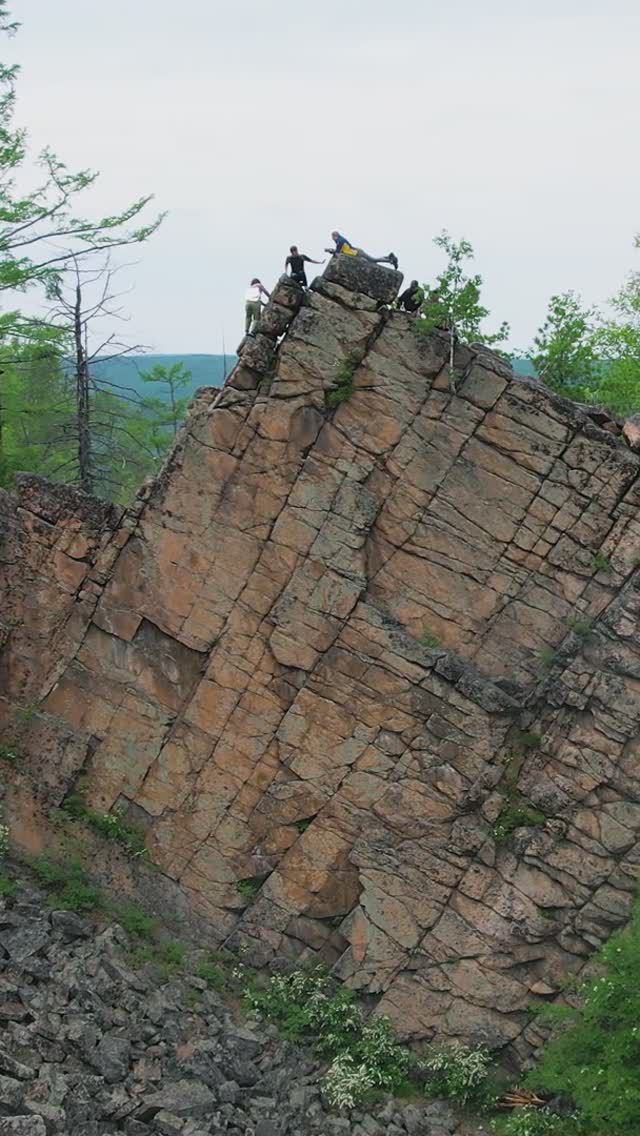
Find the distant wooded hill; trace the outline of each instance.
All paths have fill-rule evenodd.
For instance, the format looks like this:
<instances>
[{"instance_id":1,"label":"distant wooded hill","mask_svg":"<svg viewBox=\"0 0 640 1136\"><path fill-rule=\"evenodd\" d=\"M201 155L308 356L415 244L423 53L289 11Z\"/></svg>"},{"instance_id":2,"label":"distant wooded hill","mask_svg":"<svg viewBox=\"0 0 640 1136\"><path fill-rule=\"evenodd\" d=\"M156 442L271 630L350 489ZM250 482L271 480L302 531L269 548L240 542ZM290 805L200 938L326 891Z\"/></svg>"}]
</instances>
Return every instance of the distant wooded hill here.
<instances>
[{"instance_id":1,"label":"distant wooded hill","mask_svg":"<svg viewBox=\"0 0 640 1136\"><path fill-rule=\"evenodd\" d=\"M179 393L190 396L198 388L204 386L222 386L224 379L236 362L235 356L229 356L202 354L145 354L126 356L105 361L99 360L92 365L92 370L98 380L115 395L129 393L133 390L142 397L155 397L163 399L167 397L167 387L161 384L143 382L141 372L151 372L156 365L169 367L182 361L186 370L191 371L192 377L189 386Z\"/></svg>"},{"instance_id":2,"label":"distant wooded hill","mask_svg":"<svg viewBox=\"0 0 640 1136\"><path fill-rule=\"evenodd\" d=\"M148 354L127 356L95 363L93 367L96 377L106 384L114 384L111 393L118 395L118 387L131 389L143 397L168 398L166 385L145 383L141 377L141 372L150 371L158 364L168 367L181 361L187 370L192 371L192 379L185 393L190 396L200 386L222 386L225 375L229 373L236 361L236 357L232 355L186 354ZM512 358L512 364L517 375L531 375L535 373L529 360L524 358Z\"/></svg>"}]
</instances>

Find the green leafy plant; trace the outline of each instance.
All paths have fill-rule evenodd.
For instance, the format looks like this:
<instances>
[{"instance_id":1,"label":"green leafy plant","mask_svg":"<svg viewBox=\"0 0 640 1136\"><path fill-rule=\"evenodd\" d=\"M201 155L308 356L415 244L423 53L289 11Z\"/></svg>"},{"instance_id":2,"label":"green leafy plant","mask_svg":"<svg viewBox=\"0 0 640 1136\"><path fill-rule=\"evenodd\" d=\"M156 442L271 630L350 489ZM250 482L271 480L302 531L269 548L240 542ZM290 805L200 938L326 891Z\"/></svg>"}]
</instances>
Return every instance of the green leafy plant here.
<instances>
[{"instance_id":1,"label":"green leafy plant","mask_svg":"<svg viewBox=\"0 0 640 1136\"><path fill-rule=\"evenodd\" d=\"M253 899L259 891L263 881L263 877L254 877L240 880L236 884L236 889L240 895L249 900Z\"/></svg>"},{"instance_id":2,"label":"green leafy plant","mask_svg":"<svg viewBox=\"0 0 640 1136\"><path fill-rule=\"evenodd\" d=\"M114 907L113 912L119 922L128 933L134 937L145 939L151 939L159 926L158 920L148 915L139 908L132 904L121 907Z\"/></svg>"},{"instance_id":3,"label":"green leafy plant","mask_svg":"<svg viewBox=\"0 0 640 1136\"><path fill-rule=\"evenodd\" d=\"M577 1006L546 1005L540 1012L542 1017L556 1025L554 1036L545 1047L539 1065L527 1076L527 1081L534 1089L571 1098L575 1103L580 1131L592 1136L637 1136L640 1112L640 987L638 976L640 969L640 901L636 901L631 920L627 928L614 934L593 958L598 974L578 988Z\"/></svg>"},{"instance_id":4,"label":"green leafy plant","mask_svg":"<svg viewBox=\"0 0 640 1136\"><path fill-rule=\"evenodd\" d=\"M303 818L294 822L294 826L300 834L304 833L312 822L314 818L313 816L309 817Z\"/></svg>"},{"instance_id":5,"label":"green leafy plant","mask_svg":"<svg viewBox=\"0 0 640 1136\"><path fill-rule=\"evenodd\" d=\"M509 1116L494 1123L493 1129L502 1136L571 1136L578 1131L572 1118L562 1117L552 1111L547 1107L526 1106L514 1110Z\"/></svg>"},{"instance_id":6,"label":"green leafy plant","mask_svg":"<svg viewBox=\"0 0 640 1136\"><path fill-rule=\"evenodd\" d=\"M331 389L325 392L325 405L329 408L335 408L350 399L354 390L354 373L359 361L355 356L348 356L339 363L336 373L336 383Z\"/></svg>"},{"instance_id":7,"label":"green leafy plant","mask_svg":"<svg viewBox=\"0 0 640 1136\"><path fill-rule=\"evenodd\" d=\"M144 832L137 826L126 820L120 812L102 813L88 806L81 794L76 792L68 796L63 803L62 808L71 818L85 824L90 828L104 837L119 844L130 858L135 858L145 855L146 851Z\"/></svg>"},{"instance_id":8,"label":"green leafy plant","mask_svg":"<svg viewBox=\"0 0 640 1136\"><path fill-rule=\"evenodd\" d=\"M224 989L226 982L226 977L223 968L216 962L210 959L197 963L194 969L194 975L206 982L210 989L218 991Z\"/></svg>"},{"instance_id":9,"label":"green leafy plant","mask_svg":"<svg viewBox=\"0 0 640 1136\"><path fill-rule=\"evenodd\" d=\"M493 830L494 840L499 844L507 841L515 829L522 827L530 827L543 825L547 819L544 813L534 808L522 798L515 795L507 800L498 817Z\"/></svg>"},{"instance_id":10,"label":"green leafy plant","mask_svg":"<svg viewBox=\"0 0 640 1136\"><path fill-rule=\"evenodd\" d=\"M0 745L0 761L3 761L12 766L15 766L19 760L19 754L17 749L14 744L9 743L9 744L4 743Z\"/></svg>"},{"instance_id":11,"label":"green leafy plant","mask_svg":"<svg viewBox=\"0 0 640 1136\"><path fill-rule=\"evenodd\" d=\"M311 1043L318 1052L332 1061L322 1086L329 1103L337 1107L350 1107L371 1089L378 1088L392 1091L406 1082L415 1060L409 1050L399 1043L387 1018L365 1018L355 1001L355 994L346 987L337 988L321 967L310 972L296 971L290 974L272 976L264 987L249 986L245 993L246 1004L252 1012L275 1022L285 1037Z\"/></svg>"},{"instance_id":12,"label":"green leafy plant","mask_svg":"<svg viewBox=\"0 0 640 1136\"><path fill-rule=\"evenodd\" d=\"M482 1047L471 1049L459 1043L449 1045L431 1046L420 1064L427 1075L425 1090L430 1096L442 1096L452 1100L464 1107L472 1105L483 1108L489 1107L495 1100L495 1094L489 1078L490 1060L489 1052Z\"/></svg>"},{"instance_id":13,"label":"green leafy plant","mask_svg":"<svg viewBox=\"0 0 640 1136\"><path fill-rule=\"evenodd\" d=\"M9 898L15 895L17 890L16 882L3 875L0 875L0 895Z\"/></svg>"},{"instance_id":14,"label":"green leafy plant","mask_svg":"<svg viewBox=\"0 0 640 1136\"><path fill-rule=\"evenodd\" d=\"M80 860L74 857L64 858L54 858L46 853L28 860L29 866L40 881L49 891L49 904L55 908L79 911L87 911L105 907L104 897L100 890L91 884Z\"/></svg>"},{"instance_id":15,"label":"green leafy plant","mask_svg":"<svg viewBox=\"0 0 640 1136\"><path fill-rule=\"evenodd\" d=\"M609 559L600 549L593 555L592 566L592 570L595 572L602 572L609 575L613 570Z\"/></svg>"}]
</instances>

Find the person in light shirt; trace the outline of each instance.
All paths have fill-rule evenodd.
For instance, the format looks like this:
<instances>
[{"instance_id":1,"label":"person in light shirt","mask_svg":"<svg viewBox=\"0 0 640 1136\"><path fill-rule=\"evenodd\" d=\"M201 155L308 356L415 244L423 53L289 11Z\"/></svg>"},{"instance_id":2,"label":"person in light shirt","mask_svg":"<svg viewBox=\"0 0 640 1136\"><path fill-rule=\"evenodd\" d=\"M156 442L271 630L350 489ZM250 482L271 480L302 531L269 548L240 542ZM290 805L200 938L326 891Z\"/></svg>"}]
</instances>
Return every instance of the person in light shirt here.
<instances>
[{"instance_id":1,"label":"person in light shirt","mask_svg":"<svg viewBox=\"0 0 640 1136\"><path fill-rule=\"evenodd\" d=\"M262 296L269 298L270 294L264 287L258 278L253 278L250 285L245 294L245 335L249 335L254 333L260 321L262 306Z\"/></svg>"}]
</instances>

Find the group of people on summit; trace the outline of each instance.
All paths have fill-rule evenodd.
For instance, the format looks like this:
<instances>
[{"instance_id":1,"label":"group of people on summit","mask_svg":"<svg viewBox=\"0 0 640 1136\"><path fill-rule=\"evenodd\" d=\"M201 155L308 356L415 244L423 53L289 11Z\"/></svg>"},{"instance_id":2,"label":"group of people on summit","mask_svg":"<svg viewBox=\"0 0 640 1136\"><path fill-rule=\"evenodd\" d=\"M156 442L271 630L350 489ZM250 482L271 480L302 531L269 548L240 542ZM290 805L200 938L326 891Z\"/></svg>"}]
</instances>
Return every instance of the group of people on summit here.
<instances>
[{"instance_id":1,"label":"group of people on summit","mask_svg":"<svg viewBox=\"0 0 640 1136\"><path fill-rule=\"evenodd\" d=\"M267 301L271 295L258 278L254 276L245 295L245 335L251 335L259 324L264 297ZM354 245L342 234L335 230L331 234L334 247L323 250L332 255L336 253L360 258L376 264L389 264L395 271L398 267L398 258L393 252L378 258L373 257L360 248ZM298 246L292 245L285 261L285 272L290 272L290 277L304 288L308 287L305 264L322 265L324 261L319 261L299 252ZM409 312L417 312L424 300L424 291L415 279L398 298L397 307Z\"/></svg>"}]
</instances>

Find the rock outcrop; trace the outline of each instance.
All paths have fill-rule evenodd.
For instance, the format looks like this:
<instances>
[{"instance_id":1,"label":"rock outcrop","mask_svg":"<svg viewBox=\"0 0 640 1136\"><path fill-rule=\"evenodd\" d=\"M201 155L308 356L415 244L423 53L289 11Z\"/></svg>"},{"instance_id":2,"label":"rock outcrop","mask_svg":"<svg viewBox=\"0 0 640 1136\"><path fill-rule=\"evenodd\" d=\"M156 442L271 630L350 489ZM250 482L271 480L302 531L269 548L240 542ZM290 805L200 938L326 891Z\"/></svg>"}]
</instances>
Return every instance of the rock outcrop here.
<instances>
[{"instance_id":1,"label":"rock outcrop","mask_svg":"<svg viewBox=\"0 0 640 1136\"><path fill-rule=\"evenodd\" d=\"M451 1037L506 1047L522 1059L537 1041L527 1009L534 999L550 998L629 911L640 869L640 638L640 457L580 409L534 382L516 380L504 362L486 349L455 348L455 392L448 373L449 342L442 333L420 338L413 317L387 308L401 276L339 256L306 294L282 282L275 291L257 335L242 345L238 364L224 391L201 390L166 468L129 514L109 515L84 546L68 551L69 530L84 532L77 502L40 525L40 505L20 501L12 525L73 560L74 592L31 580L30 597L42 596L51 633L17 623L30 598L7 599L5 731L22 753L9 806L27 827L30 810L56 805L80 780L94 808L124 807L142 824L168 898L206 920L217 940L249 944L252 959L323 957L343 980L371 996L409 1038ZM346 401L328 408L327 393L340 386ZM46 582L48 563L33 568Z\"/></svg>"}]
</instances>

